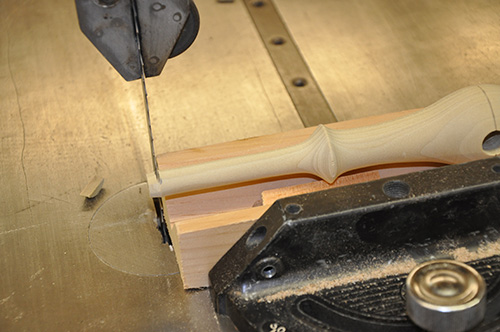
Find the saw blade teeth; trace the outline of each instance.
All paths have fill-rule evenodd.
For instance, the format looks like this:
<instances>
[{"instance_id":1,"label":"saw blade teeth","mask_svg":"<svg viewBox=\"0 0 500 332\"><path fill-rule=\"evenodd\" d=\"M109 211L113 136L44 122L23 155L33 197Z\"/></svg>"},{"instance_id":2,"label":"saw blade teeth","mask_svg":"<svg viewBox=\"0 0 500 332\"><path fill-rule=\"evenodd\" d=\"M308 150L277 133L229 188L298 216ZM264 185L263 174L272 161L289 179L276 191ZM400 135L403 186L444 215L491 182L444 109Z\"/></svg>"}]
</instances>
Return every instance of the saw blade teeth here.
<instances>
[{"instance_id":1,"label":"saw blade teeth","mask_svg":"<svg viewBox=\"0 0 500 332\"><path fill-rule=\"evenodd\" d=\"M132 13L134 21L135 33L135 37L137 45L138 57L139 64L141 71L141 81L143 93L144 104L147 123L149 139L151 156L154 172L157 180L160 184L162 182L160 177L159 168L155 151L153 134L152 130L150 112L149 108L148 95L146 86L145 75L144 61L141 48L140 25L137 4L135 0L131 0L132 9Z\"/></svg>"}]
</instances>

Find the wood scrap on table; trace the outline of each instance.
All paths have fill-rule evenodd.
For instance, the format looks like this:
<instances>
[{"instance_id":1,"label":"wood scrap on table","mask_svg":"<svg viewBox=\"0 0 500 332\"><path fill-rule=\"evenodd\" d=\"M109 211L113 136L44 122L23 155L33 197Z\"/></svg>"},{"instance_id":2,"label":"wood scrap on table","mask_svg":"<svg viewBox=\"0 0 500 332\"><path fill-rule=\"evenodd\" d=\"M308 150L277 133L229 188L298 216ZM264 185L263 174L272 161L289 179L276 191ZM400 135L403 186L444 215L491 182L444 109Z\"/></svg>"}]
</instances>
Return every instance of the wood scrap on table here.
<instances>
[{"instance_id":1,"label":"wood scrap on table","mask_svg":"<svg viewBox=\"0 0 500 332\"><path fill-rule=\"evenodd\" d=\"M96 197L100 192L103 186L104 182L104 178L96 175L89 182L80 193L80 195L89 199Z\"/></svg>"}]
</instances>

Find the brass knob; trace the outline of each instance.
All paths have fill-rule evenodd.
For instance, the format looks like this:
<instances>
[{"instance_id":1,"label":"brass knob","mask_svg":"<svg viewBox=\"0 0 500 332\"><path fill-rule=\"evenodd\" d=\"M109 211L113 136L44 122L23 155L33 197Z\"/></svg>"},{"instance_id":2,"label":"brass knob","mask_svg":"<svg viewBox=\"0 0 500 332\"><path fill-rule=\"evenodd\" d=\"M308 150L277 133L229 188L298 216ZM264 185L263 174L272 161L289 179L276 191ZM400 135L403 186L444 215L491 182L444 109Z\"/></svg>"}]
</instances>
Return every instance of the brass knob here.
<instances>
[{"instance_id":1,"label":"brass knob","mask_svg":"<svg viewBox=\"0 0 500 332\"><path fill-rule=\"evenodd\" d=\"M483 320L486 308L486 286L484 280L476 270L466 264L451 260L436 260L423 263L412 270L408 276L406 282L407 293L406 302L407 314L415 324L426 330L434 332L459 332L466 331L477 325Z\"/></svg>"}]
</instances>

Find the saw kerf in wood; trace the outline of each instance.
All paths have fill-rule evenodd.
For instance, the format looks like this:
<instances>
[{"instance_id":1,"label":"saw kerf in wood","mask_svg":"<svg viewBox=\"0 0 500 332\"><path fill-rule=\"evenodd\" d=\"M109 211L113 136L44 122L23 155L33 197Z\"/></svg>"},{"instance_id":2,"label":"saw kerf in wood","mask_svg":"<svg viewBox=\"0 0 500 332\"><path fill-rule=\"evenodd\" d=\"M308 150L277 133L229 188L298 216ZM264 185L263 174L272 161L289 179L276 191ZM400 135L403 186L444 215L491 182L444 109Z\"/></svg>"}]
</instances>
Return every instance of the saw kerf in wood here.
<instances>
[{"instance_id":1,"label":"saw kerf in wood","mask_svg":"<svg viewBox=\"0 0 500 332\"><path fill-rule=\"evenodd\" d=\"M161 183L157 181L154 173L148 175L149 190L152 197L160 197L285 175L309 173L315 175L330 183L334 181L339 175L352 170L379 164L417 162L459 163L497 155L500 151L500 133L498 133L500 117L500 85L480 85L461 89L445 97L433 104L419 111L395 120L375 125L353 129L337 130L320 125L312 135L302 143L282 149L164 170L160 171Z\"/></svg>"}]
</instances>

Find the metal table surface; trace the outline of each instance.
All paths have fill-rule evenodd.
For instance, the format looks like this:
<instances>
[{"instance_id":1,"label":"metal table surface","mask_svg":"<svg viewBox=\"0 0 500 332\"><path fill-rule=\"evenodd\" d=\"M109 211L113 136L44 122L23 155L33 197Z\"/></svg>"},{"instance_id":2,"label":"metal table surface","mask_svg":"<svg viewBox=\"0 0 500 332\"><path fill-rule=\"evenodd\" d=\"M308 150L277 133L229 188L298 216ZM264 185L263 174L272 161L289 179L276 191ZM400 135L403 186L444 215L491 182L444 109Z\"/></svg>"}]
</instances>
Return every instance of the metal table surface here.
<instances>
[{"instance_id":1,"label":"metal table surface","mask_svg":"<svg viewBox=\"0 0 500 332\"><path fill-rule=\"evenodd\" d=\"M1 144L0 175L3 190L0 195L0 331L23 331L123 330L132 331L218 331L222 329L214 313L207 290L184 291L171 253L162 244L153 223L143 222L149 208L122 198L126 192L138 190L150 169L147 137L139 82L125 82L79 31L74 4L68 0L2 0L0 4L0 129ZM475 83L500 83L500 1L488 1L324 1L276 0L276 6L334 113L341 120L424 106L455 89ZM219 3L214 0L197 0L202 22L199 37L186 53L169 61L162 75L148 80L153 127L159 153L300 128L302 123L242 1ZM87 200L78 194L95 174L105 178L104 189L95 199ZM132 218L106 219L105 211L142 216L140 222Z\"/></svg>"}]
</instances>

